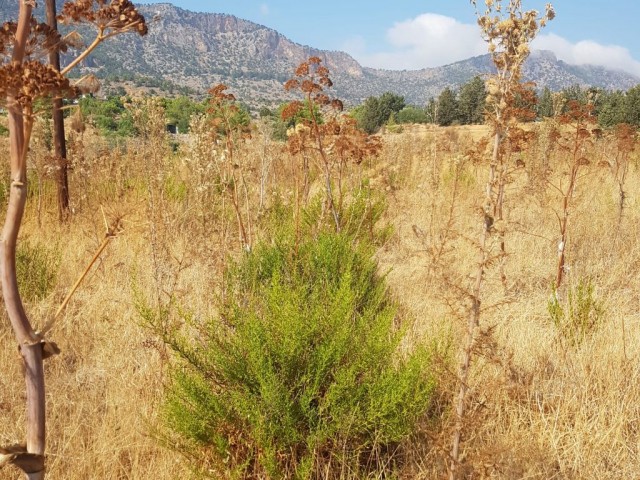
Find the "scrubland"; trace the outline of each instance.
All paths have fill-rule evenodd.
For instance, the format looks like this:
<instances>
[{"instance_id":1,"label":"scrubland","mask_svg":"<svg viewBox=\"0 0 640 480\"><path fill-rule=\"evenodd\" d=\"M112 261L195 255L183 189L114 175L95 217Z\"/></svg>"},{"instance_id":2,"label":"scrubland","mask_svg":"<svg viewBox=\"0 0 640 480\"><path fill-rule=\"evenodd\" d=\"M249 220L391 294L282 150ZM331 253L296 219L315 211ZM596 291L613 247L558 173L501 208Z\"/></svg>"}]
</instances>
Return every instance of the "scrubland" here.
<instances>
[{"instance_id":1,"label":"scrubland","mask_svg":"<svg viewBox=\"0 0 640 480\"><path fill-rule=\"evenodd\" d=\"M205 133L170 139L164 132L164 121L146 111L141 136L128 141L107 140L88 129L70 133L72 219L61 225L57 218L55 187L45 163L46 126L32 141L29 202L21 235L26 267L21 286L31 321L42 327L103 241L108 226L118 224L117 233L50 333L63 353L46 363L48 423L48 477L55 479L190 479L193 459L176 453L160 430L159 412L174 355L140 315L140 301L159 310L188 309L193 318L215 318L224 292L223 272L229 258L244 256L237 220L241 215L252 243L269 242L278 228L268 213L277 205L303 205L301 159L269 139L268 126L254 126L249 139L239 142L231 168L239 187L239 213L232 208L230 196L211 180L225 168L226 157L211 152ZM477 335L462 445L462 469L469 478L543 479L632 478L640 477L639 293L640 233L638 151L620 155L620 143L611 131L596 135L581 149L581 166L570 204L564 285L554 295L562 198L569 171L569 154L558 147L545 122L526 125L533 135L521 152L511 152L505 199L506 218L495 225L491 247L497 252L496 238L504 238L507 255L489 267L483 288L481 333ZM344 166L344 198L363 184L387 205L380 223L393 228L374 254L402 313L413 322L402 347L408 351L423 343L437 342L439 354L433 365L437 385L431 407L414 433L400 444L397 467L388 478L437 479L447 475L459 352L466 327L469 286L477 266L477 240L483 220L482 203L491 149L481 140L490 134L488 127L413 127L383 134L381 155ZM21 439L24 422L24 387L13 335L6 319L0 327L0 442L6 445ZM322 190L322 180L312 164L309 199ZM628 165L624 204L620 209L620 161ZM17 471L2 470L1 478L18 478Z\"/></svg>"}]
</instances>

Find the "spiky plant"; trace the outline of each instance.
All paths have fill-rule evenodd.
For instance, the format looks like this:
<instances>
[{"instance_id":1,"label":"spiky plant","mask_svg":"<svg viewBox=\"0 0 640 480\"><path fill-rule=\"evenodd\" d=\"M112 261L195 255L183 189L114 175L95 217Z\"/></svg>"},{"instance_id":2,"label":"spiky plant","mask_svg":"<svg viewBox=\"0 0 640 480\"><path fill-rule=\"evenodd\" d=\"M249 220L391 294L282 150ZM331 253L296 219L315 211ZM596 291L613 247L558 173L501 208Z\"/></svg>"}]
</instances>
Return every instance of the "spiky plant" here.
<instances>
[{"instance_id":1,"label":"spiky plant","mask_svg":"<svg viewBox=\"0 0 640 480\"><path fill-rule=\"evenodd\" d=\"M497 71L487 82L488 95L487 100L488 120L493 129L494 141L480 223L481 232L478 243L478 260L473 283L468 295L470 302L466 337L459 369L459 391L455 402L456 422L451 449L450 480L459 478L460 445L464 426L465 411L476 333L480 325L482 288L486 269L497 262L490 245L497 239L500 247L500 256L504 258L505 250L503 233L494 234L501 231L495 223L503 219L503 208L505 196L505 186L508 179L503 146L504 141L518 122L516 99L522 88L520 83L523 65L530 52L530 44L537 34L555 14L551 5L547 3L545 15L540 16L537 10L523 11L522 0L510 0L505 4L500 0L485 0L485 11L481 14L477 11L478 23ZM477 8L477 0L471 0L472 5Z\"/></svg>"}]
</instances>

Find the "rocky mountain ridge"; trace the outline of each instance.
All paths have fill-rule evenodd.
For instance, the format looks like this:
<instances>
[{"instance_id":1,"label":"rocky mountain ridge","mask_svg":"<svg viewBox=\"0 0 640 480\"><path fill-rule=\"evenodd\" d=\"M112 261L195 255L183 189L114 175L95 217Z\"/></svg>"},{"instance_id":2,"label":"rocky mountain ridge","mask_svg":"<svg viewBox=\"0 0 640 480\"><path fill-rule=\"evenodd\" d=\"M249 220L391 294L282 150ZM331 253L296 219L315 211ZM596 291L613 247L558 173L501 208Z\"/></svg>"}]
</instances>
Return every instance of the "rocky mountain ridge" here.
<instances>
[{"instance_id":1,"label":"rocky mountain ridge","mask_svg":"<svg viewBox=\"0 0 640 480\"><path fill-rule=\"evenodd\" d=\"M292 75L297 64L313 55L320 57L330 70L335 85L334 94L350 104L357 104L370 96L389 91L403 95L408 102L421 105L448 87L456 88L475 76L490 73L493 67L489 55L479 56L445 66L412 71L391 71L364 67L345 52L320 50L293 42L273 29L226 14L190 12L168 3L159 3L139 6L149 23L149 34L144 38L131 34L119 36L101 46L82 67L83 73L92 71L102 78L141 76L167 81L176 85L187 86L198 92L205 92L212 84L225 83L243 101L256 106L275 103L287 97L281 85ZM604 88L625 90L640 83L640 78L627 73L594 66L574 66L558 60L552 52L533 52L524 69L525 80L535 81L539 88L547 86L554 90L577 84ZM17 0L0 0L0 22L16 16ZM89 31L83 31L86 40L92 39Z\"/></svg>"}]
</instances>

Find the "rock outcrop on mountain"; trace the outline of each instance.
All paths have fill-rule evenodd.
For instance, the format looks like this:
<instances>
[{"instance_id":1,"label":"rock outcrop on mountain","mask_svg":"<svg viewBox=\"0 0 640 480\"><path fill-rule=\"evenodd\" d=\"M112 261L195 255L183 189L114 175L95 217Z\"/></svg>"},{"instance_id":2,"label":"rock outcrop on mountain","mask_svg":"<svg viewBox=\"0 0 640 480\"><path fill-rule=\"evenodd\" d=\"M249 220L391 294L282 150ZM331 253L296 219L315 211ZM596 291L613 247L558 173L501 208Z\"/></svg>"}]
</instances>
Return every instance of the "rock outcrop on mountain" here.
<instances>
[{"instance_id":1,"label":"rock outcrop on mountain","mask_svg":"<svg viewBox=\"0 0 640 480\"><path fill-rule=\"evenodd\" d=\"M422 105L448 87L456 88L476 75L488 74L493 70L488 54L444 66L412 71L391 71L364 67L345 52L319 50L293 42L273 29L226 14L191 12L166 3L139 6L150 25L148 36L126 35L118 36L101 46L81 67L83 73L94 72L100 78L148 78L171 85L189 87L195 92L205 92L212 84L225 83L242 101L255 106L272 104L287 97L282 86L300 62L311 56L319 56L330 70L335 85L334 94L350 104L356 104L371 96L390 91L404 96L409 103ZM559 60L550 51L532 52L524 68L525 80L534 81L540 89L547 86L554 90L576 85L625 90L640 83L640 78L627 73L594 66L574 66ZM0 22L16 16L17 0L0 0ZM91 37L90 31L82 30L88 41Z\"/></svg>"}]
</instances>

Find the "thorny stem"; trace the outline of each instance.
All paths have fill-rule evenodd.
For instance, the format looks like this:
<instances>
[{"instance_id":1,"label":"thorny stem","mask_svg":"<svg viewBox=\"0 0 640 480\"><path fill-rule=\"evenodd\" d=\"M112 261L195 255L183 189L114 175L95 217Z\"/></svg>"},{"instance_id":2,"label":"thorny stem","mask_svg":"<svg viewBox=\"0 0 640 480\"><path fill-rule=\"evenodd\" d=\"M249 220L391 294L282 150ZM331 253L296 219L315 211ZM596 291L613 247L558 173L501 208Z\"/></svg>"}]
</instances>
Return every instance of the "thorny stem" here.
<instances>
[{"instance_id":1,"label":"thorny stem","mask_svg":"<svg viewBox=\"0 0 640 480\"><path fill-rule=\"evenodd\" d=\"M234 148L233 139L231 138L232 132L232 127L229 119L227 113L223 113L223 118L225 123L226 135L226 148L229 158L227 163L231 178L233 182L233 188L231 198L233 207L236 214L240 236L245 251L251 251L251 242L246 230L240 208L237 181L234 169ZM247 215L248 213L248 206L247 208Z\"/></svg>"},{"instance_id":2,"label":"thorny stem","mask_svg":"<svg viewBox=\"0 0 640 480\"><path fill-rule=\"evenodd\" d=\"M452 444L450 470L450 480L458 478L457 474L461 440L464 421L466 398L469 387L469 377L474 345L481 312L481 292L484 278L485 268L488 257L488 250L487 245L491 229L491 224L487 222L485 213L479 247L478 263L471 295L471 305L467 327L467 333L463 350L462 360L459 368L458 379L460 385L455 404L456 416L455 426ZM495 178L495 165L492 165L486 187L487 203L492 201ZM500 142L500 136L496 134L496 143Z\"/></svg>"},{"instance_id":3,"label":"thorny stem","mask_svg":"<svg viewBox=\"0 0 640 480\"><path fill-rule=\"evenodd\" d=\"M572 155L572 163L569 178L569 184L566 191L563 192L562 207L562 216L559 220L560 225L560 241L558 245L558 261L556 273L555 287L556 291L560 286L564 277L566 258L565 252L568 233L568 224L570 213L570 204L576 187L580 165L579 153L581 145L580 138L580 131L582 127L581 122L577 122Z\"/></svg>"},{"instance_id":4,"label":"thorny stem","mask_svg":"<svg viewBox=\"0 0 640 480\"><path fill-rule=\"evenodd\" d=\"M481 311L481 293L485 271L489 257L489 240L495 220L503 220L503 211L506 179L504 159L499 149L503 138L509 136L509 122L514 119L509 107L513 107L515 88L519 80L521 66L528 55L528 44L535 36L539 28L545 25L548 18L553 18L553 11L549 4L545 18L534 20L533 26L525 29L513 19L522 20L521 4L520 0L510 0L508 6L511 29L500 22L501 5L499 0L495 6L493 1L486 0L487 11L484 16L478 16L478 22L490 48L498 73L492 85L494 93L489 92L493 105L492 114L495 131L493 151L485 193L484 218L479 245L478 261L474 284L470 293L471 304L467 327L467 334L463 348L462 359L458 374L460 386L455 403L456 416L450 463L450 480L459 478L459 466L460 446L464 421L466 398L468 392L471 363ZM506 280L503 263L506 253L503 231L498 233L501 257L500 270L501 279L506 290ZM496 46L502 46L505 50L496 52ZM471 0L472 5L476 6L476 0ZM537 15L534 11L526 13Z\"/></svg>"}]
</instances>

